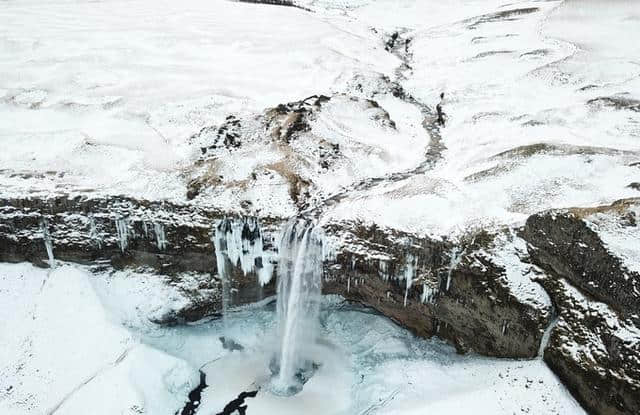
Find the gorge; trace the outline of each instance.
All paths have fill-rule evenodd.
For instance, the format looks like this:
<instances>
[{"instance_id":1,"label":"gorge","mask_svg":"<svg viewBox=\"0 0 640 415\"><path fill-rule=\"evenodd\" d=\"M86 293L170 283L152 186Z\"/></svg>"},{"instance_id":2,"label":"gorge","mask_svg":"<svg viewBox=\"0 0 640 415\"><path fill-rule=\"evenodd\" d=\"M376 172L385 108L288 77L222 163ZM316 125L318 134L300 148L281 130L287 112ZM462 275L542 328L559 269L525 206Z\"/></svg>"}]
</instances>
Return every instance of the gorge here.
<instances>
[{"instance_id":1,"label":"gorge","mask_svg":"<svg viewBox=\"0 0 640 415\"><path fill-rule=\"evenodd\" d=\"M15 414L345 414L640 414L640 199L637 186L640 164L638 45L633 41L640 16L631 1L487 1L349 0L238 1L221 0L64 2L6 0L0 7L0 317L0 413ZM438 125L435 106L444 91L445 124Z\"/></svg>"}]
</instances>

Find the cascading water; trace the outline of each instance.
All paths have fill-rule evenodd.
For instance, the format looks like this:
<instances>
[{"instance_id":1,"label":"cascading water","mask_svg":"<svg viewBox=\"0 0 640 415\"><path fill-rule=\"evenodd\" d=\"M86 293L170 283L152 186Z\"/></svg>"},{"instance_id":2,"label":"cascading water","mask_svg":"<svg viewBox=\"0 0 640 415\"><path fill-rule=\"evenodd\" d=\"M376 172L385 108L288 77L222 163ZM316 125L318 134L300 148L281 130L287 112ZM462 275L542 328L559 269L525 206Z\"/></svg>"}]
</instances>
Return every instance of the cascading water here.
<instances>
[{"instance_id":1,"label":"cascading water","mask_svg":"<svg viewBox=\"0 0 640 415\"><path fill-rule=\"evenodd\" d=\"M447 278L446 283L445 290L448 291L450 287L452 274L455 269L459 264L462 258L463 251L456 245L452 250L450 254L450 262L447 274Z\"/></svg>"},{"instance_id":2,"label":"cascading water","mask_svg":"<svg viewBox=\"0 0 640 415\"><path fill-rule=\"evenodd\" d=\"M322 232L310 223L302 220L292 220L286 226L279 243L279 254L277 298L277 316L280 348L274 359L274 375L271 385L272 392L281 395L292 395L300 391L314 364L309 353L315 344L319 315L324 254Z\"/></svg>"}]
</instances>

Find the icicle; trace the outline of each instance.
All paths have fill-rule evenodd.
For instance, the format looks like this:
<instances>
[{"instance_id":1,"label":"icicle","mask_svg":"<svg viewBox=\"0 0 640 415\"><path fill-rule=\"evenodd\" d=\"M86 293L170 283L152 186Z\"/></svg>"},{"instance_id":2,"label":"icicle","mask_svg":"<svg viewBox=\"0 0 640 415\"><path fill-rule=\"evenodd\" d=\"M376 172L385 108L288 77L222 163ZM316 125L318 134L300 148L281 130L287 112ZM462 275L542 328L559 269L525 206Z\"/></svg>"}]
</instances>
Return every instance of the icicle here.
<instances>
[{"instance_id":1,"label":"icicle","mask_svg":"<svg viewBox=\"0 0 640 415\"><path fill-rule=\"evenodd\" d=\"M129 225L128 218L124 217L115 220L117 234L121 251L124 252L128 245L128 239Z\"/></svg>"},{"instance_id":2,"label":"icicle","mask_svg":"<svg viewBox=\"0 0 640 415\"><path fill-rule=\"evenodd\" d=\"M221 253L228 259L232 266L239 266L242 271L245 275L255 271L258 276L258 280L262 285L268 284L273 273L273 266L265 255L262 234L258 220L254 218L238 219L229 219L225 218L219 222L215 229L215 237L222 249Z\"/></svg>"},{"instance_id":3,"label":"icicle","mask_svg":"<svg viewBox=\"0 0 640 415\"><path fill-rule=\"evenodd\" d=\"M142 224L143 224L143 228L145 235L146 238L150 237L149 236L148 227L148 223L145 221L143 221Z\"/></svg>"},{"instance_id":4,"label":"icicle","mask_svg":"<svg viewBox=\"0 0 640 415\"><path fill-rule=\"evenodd\" d=\"M416 261L413 255L409 254L407 256L407 260L405 268L404 278L406 283L405 289L404 302L404 308L407 304L408 294L410 289L412 285L413 279L415 278L416 266Z\"/></svg>"},{"instance_id":5,"label":"icicle","mask_svg":"<svg viewBox=\"0 0 640 415\"><path fill-rule=\"evenodd\" d=\"M348 277L347 288L347 293L351 292L350 291L351 279L352 278Z\"/></svg>"},{"instance_id":6,"label":"icicle","mask_svg":"<svg viewBox=\"0 0 640 415\"><path fill-rule=\"evenodd\" d=\"M323 255L323 235L311 224L304 221L291 220L286 226L281 238L279 248L277 316L280 339L280 351L277 357L278 370L272 381L272 389L276 394L289 395L300 392L306 372L313 370L313 365L308 354L316 339L321 294Z\"/></svg>"},{"instance_id":7,"label":"icicle","mask_svg":"<svg viewBox=\"0 0 640 415\"><path fill-rule=\"evenodd\" d=\"M505 334L508 328L509 322L505 320L503 323L502 328L502 335L506 335Z\"/></svg>"},{"instance_id":8,"label":"icicle","mask_svg":"<svg viewBox=\"0 0 640 415\"><path fill-rule=\"evenodd\" d=\"M161 223L153 222L154 228L154 232L156 236L156 243L159 250L163 250L165 249L167 245L167 241L165 235L164 229L164 225ZM146 228L146 223L145 225L145 230Z\"/></svg>"},{"instance_id":9,"label":"icicle","mask_svg":"<svg viewBox=\"0 0 640 415\"><path fill-rule=\"evenodd\" d=\"M454 246L450 254L450 263L447 275L446 287L445 290L448 291L450 287L452 273L454 269L458 266L462 258L460 247Z\"/></svg>"},{"instance_id":10,"label":"icicle","mask_svg":"<svg viewBox=\"0 0 640 415\"><path fill-rule=\"evenodd\" d=\"M55 269L55 261L53 253L53 245L51 237L48 228L48 223L47 219L43 217L41 221L41 227L43 234L43 238L48 258L49 264L51 269Z\"/></svg>"},{"instance_id":11,"label":"icicle","mask_svg":"<svg viewBox=\"0 0 640 415\"><path fill-rule=\"evenodd\" d=\"M231 279L227 268L226 257L225 253L227 249L226 236L226 219L216 226L212 239L214 246L218 275L221 281L222 289L222 305L223 327L225 335L226 337L227 325L227 313L230 303L230 291Z\"/></svg>"},{"instance_id":12,"label":"icicle","mask_svg":"<svg viewBox=\"0 0 640 415\"><path fill-rule=\"evenodd\" d=\"M258 277L260 285L263 286L267 285L271 280L273 275L274 269L274 265L267 259L263 256L263 267L258 269Z\"/></svg>"},{"instance_id":13,"label":"icicle","mask_svg":"<svg viewBox=\"0 0 640 415\"><path fill-rule=\"evenodd\" d=\"M428 284L424 283L423 286L423 290L421 296L421 301L423 304L426 303L433 303L436 297L437 292L438 292L437 288L433 287L430 287Z\"/></svg>"},{"instance_id":14,"label":"icicle","mask_svg":"<svg viewBox=\"0 0 640 415\"><path fill-rule=\"evenodd\" d=\"M387 281L389 276L388 275L388 270L387 272L388 266L388 265L386 261L380 260L378 265L380 273L384 281Z\"/></svg>"},{"instance_id":15,"label":"icicle","mask_svg":"<svg viewBox=\"0 0 640 415\"><path fill-rule=\"evenodd\" d=\"M90 234L90 239L95 242L99 250L102 248L102 241L98 232L96 224L95 219L92 214L89 216Z\"/></svg>"}]
</instances>

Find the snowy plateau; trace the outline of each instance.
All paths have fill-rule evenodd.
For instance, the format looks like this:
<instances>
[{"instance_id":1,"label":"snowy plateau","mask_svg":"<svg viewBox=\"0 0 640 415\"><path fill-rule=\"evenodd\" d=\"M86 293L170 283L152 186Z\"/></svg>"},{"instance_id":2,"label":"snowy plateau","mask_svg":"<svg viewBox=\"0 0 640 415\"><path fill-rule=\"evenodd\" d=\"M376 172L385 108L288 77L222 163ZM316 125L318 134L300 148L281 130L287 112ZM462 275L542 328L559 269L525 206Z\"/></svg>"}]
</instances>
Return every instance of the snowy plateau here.
<instances>
[{"instance_id":1,"label":"snowy plateau","mask_svg":"<svg viewBox=\"0 0 640 415\"><path fill-rule=\"evenodd\" d=\"M4 0L0 2L0 414L255 415L317 414L330 415L425 414L640 415L640 3L636 0L182 0Z\"/></svg>"}]
</instances>

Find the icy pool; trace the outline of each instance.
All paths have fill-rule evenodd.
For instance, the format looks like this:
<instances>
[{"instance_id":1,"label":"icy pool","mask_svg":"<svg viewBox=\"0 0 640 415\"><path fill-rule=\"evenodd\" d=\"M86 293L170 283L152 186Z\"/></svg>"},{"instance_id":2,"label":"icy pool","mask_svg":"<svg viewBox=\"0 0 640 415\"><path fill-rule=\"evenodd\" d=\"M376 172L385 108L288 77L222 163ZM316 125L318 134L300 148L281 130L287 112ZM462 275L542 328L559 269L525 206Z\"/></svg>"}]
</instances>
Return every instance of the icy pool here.
<instances>
[{"instance_id":1,"label":"icy pool","mask_svg":"<svg viewBox=\"0 0 640 415\"><path fill-rule=\"evenodd\" d=\"M344 302L340 297L324 297L321 313L321 335L312 355L320 365L301 392L292 397L277 396L268 391L269 365L276 343L275 303L270 300L229 313L226 331L219 319L192 325L161 327L150 322L148 318L170 303L179 304L178 294L157 275L125 272L92 273L77 266L63 265L52 271L35 268L27 264L0 264L0 327L2 334L0 352L0 412L4 414L82 414L90 407L93 414L173 414L183 408L189 392L199 384L198 369L205 373L207 386L201 393L197 414L218 414L243 392L259 391L255 396L244 399L247 414L505 414L520 413L543 414L580 414L584 412L541 360L503 360L457 355L452 347L440 341L419 339L386 318L366 308ZM223 348L221 335L243 347Z\"/></svg>"}]
</instances>

